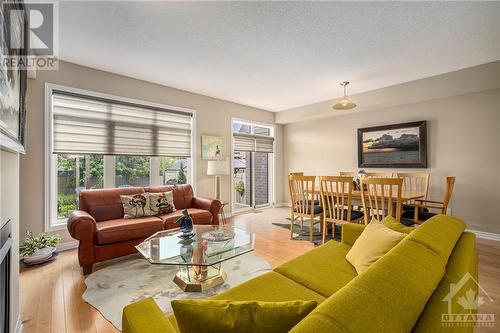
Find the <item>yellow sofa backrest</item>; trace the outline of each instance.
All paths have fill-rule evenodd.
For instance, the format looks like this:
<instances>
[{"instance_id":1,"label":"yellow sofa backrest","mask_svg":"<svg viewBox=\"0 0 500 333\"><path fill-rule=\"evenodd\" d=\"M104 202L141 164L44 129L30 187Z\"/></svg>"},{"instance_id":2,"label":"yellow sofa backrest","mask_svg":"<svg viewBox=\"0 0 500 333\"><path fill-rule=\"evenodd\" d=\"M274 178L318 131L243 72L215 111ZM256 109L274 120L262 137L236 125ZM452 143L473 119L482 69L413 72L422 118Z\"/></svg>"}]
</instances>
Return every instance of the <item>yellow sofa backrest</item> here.
<instances>
[{"instance_id":1,"label":"yellow sofa backrest","mask_svg":"<svg viewBox=\"0 0 500 333\"><path fill-rule=\"evenodd\" d=\"M450 310L452 314L477 314L477 309L464 309L458 302L461 297L466 297L468 291L472 290L477 297L478 289L478 265L475 234L468 232L464 232L459 239L448 261L445 274L425 307L412 331L416 333L438 332L455 333L472 333L474 329L474 323L454 322L449 321L453 320L449 315ZM452 286L460 286L455 290Z\"/></svg>"},{"instance_id":2,"label":"yellow sofa backrest","mask_svg":"<svg viewBox=\"0 0 500 333\"><path fill-rule=\"evenodd\" d=\"M413 329L426 305L443 278L448 259L465 228L465 223L457 218L440 215L429 220L410 234L388 253L368 269L322 303L309 315L290 331L294 333L333 332L409 332Z\"/></svg>"}]
</instances>

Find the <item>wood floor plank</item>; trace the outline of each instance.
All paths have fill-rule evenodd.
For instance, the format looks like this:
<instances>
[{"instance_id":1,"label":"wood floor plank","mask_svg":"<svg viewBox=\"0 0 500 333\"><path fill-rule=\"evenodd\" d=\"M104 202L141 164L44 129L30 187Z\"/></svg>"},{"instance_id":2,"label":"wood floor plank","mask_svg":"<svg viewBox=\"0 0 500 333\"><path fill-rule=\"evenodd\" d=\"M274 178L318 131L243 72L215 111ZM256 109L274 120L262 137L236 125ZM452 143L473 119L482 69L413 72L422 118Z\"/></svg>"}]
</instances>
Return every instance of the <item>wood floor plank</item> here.
<instances>
[{"instance_id":1,"label":"wood floor plank","mask_svg":"<svg viewBox=\"0 0 500 333\"><path fill-rule=\"evenodd\" d=\"M51 265L53 266L52 273L52 277L53 282L52 287L52 292L51 299L52 303L51 324L51 333L66 333L65 318L64 288L62 274L63 260L57 260ZM65 252L64 255L68 255Z\"/></svg>"},{"instance_id":2,"label":"wood floor plank","mask_svg":"<svg viewBox=\"0 0 500 333\"><path fill-rule=\"evenodd\" d=\"M70 250L61 253L55 261L38 267L22 268L20 279L21 288L20 295L21 313L24 333L82 333L95 332L114 333L119 332L99 312L81 299L85 288L84 278L79 267L76 250ZM271 224L274 223L288 223L289 210L285 207L275 209L265 209L260 212L238 215L228 219L229 224L233 223L238 227L256 233L256 248L254 253L269 262L272 267L276 266L306 252L314 247L309 241L291 241L288 230ZM481 285L495 302L486 302L479 310L483 313L494 313L497 319L497 328L476 328L475 332L480 333L498 332L500 325L500 275L500 242L484 240L477 240L479 263L479 280Z\"/></svg>"},{"instance_id":3,"label":"wood floor plank","mask_svg":"<svg viewBox=\"0 0 500 333\"><path fill-rule=\"evenodd\" d=\"M80 324L78 312L78 305L81 299L81 295L78 295L73 279L72 272L72 267L71 263L73 258L69 253L65 254L61 259L64 260L64 263L62 272L64 289L65 317L65 324L67 332L86 332L81 328Z\"/></svg>"}]
</instances>

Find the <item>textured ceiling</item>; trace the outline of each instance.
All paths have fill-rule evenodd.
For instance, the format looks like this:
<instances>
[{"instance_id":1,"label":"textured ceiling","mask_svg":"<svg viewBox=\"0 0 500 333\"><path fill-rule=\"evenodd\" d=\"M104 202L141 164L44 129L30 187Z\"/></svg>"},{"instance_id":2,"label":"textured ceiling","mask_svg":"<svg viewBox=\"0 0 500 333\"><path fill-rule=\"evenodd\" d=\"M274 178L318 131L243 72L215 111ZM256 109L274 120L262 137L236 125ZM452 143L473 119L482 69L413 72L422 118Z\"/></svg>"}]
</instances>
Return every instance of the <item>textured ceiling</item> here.
<instances>
[{"instance_id":1,"label":"textured ceiling","mask_svg":"<svg viewBox=\"0 0 500 333\"><path fill-rule=\"evenodd\" d=\"M443 73L500 59L500 2L453 2L204 2L60 2L60 58L67 61L202 94L273 111L278 111L337 97L342 93L338 82L350 79L349 93L357 93Z\"/></svg>"}]
</instances>

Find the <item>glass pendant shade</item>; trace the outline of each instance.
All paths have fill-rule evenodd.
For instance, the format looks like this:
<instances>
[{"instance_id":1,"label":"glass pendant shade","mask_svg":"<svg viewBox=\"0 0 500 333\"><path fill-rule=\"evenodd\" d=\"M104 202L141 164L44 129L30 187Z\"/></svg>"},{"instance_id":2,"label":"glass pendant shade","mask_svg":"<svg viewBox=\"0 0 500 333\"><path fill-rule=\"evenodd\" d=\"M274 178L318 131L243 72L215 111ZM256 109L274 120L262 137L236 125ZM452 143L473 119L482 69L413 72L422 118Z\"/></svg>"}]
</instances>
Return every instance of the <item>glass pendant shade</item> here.
<instances>
[{"instance_id":1,"label":"glass pendant shade","mask_svg":"<svg viewBox=\"0 0 500 333\"><path fill-rule=\"evenodd\" d=\"M338 110L347 110L355 108L357 106L346 94L346 86L350 83L347 81L345 81L340 84L344 87L344 94L343 98L339 99L333 107L333 109Z\"/></svg>"},{"instance_id":2,"label":"glass pendant shade","mask_svg":"<svg viewBox=\"0 0 500 333\"><path fill-rule=\"evenodd\" d=\"M350 98L346 97L343 98L337 101L333 108L337 110L347 110L352 109L356 107L356 105Z\"/></svg>"}]
</instances>

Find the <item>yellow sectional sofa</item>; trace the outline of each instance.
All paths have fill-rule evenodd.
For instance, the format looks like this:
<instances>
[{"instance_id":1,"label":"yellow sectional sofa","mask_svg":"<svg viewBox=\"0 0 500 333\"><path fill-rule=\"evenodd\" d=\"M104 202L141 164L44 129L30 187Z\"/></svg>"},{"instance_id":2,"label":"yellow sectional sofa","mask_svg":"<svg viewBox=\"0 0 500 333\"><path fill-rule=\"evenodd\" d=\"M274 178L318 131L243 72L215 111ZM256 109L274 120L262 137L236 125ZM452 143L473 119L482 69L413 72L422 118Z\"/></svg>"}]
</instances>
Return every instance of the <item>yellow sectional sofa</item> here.
<instances>
[{"instance_id":1,"label":"yellow sectional sofa","mask_svg":"<svg viewBox=\"0 0 500 333\"><path fill-rule=\"evenodd\" d=\"M246 301L272 301L315 300L319 305L292 329L291 333L340 332L473 332L473 325L450 325L441 319L449 312L475 313L450 304L444 300L450 292L450 284L455 284L469 276L477 281L477 257L474 234L465 231L465 223L454 217L439 215L432 218L413 231L388 253L359 275L345 257L352 245L364 229L364 225L350 224L342 225L342 242L331 241L304 254L276 268L270 272L250 280L213 297L211 299ZM128 305L123 311L123 333L162 333L179 332L174 315L165 316L151 298ZM467 288L472 288L477 294L478 288L475 283L470 283Z\"/></svg>"}]
</instances>

